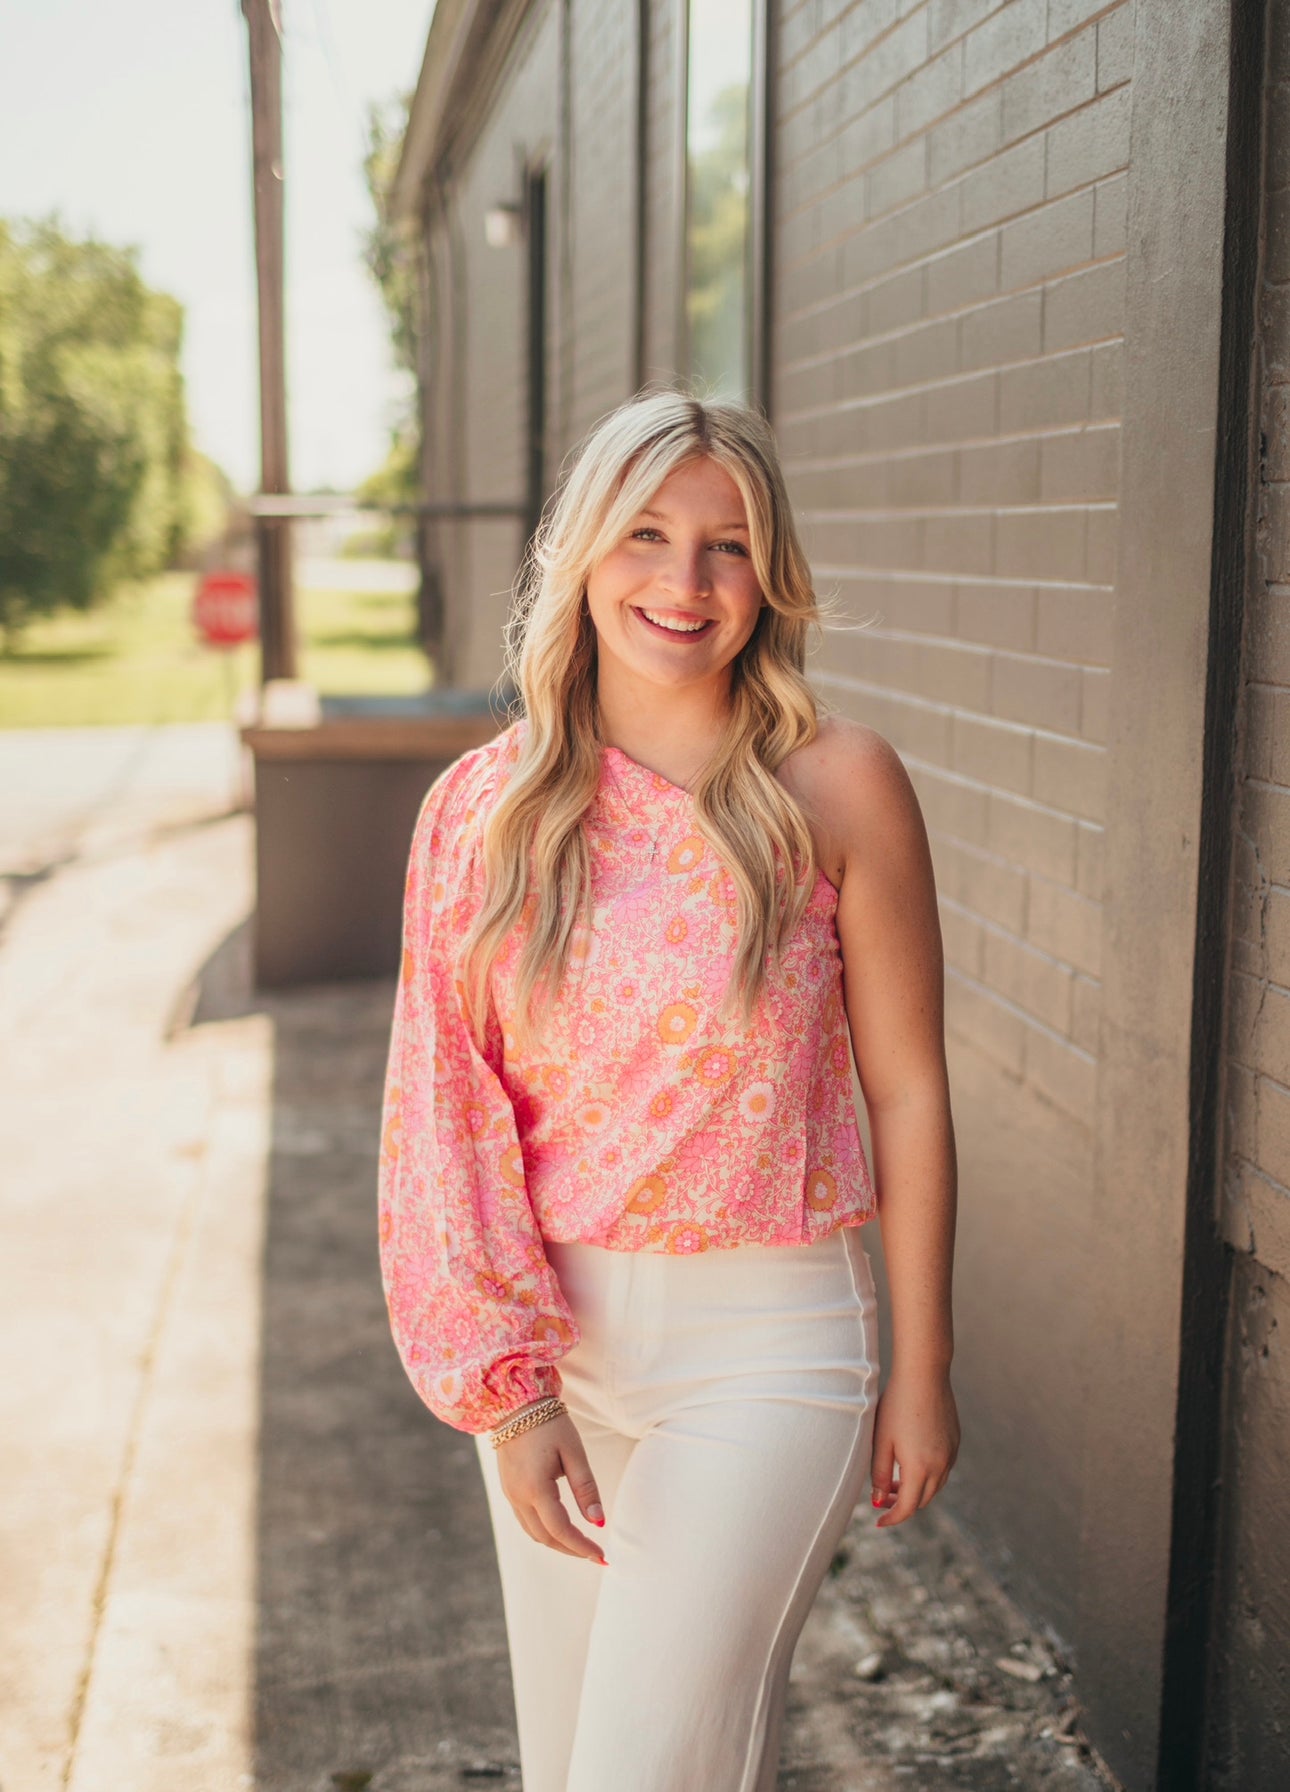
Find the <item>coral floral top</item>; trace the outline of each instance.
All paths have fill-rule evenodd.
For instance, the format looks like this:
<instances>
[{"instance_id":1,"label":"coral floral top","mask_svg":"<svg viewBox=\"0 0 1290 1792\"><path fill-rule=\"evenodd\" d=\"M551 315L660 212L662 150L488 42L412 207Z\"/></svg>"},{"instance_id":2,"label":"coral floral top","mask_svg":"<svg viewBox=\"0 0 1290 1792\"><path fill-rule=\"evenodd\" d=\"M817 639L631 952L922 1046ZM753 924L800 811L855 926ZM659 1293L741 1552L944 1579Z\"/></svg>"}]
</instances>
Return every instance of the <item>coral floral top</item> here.
<instances>
[{"instance_id":1,"label":"coral floral top","mask_svg":"<svg viewBox=\"0 0 1290 1792\"><path fill-rule=\"evenodd\" d=\"M579 1342L578 1328L543 1250L543 1241L586 1241L614 1250L690 1253L742 1244L801 1244L872 1217L876 1203L855 1113L833 886L821 870L802 920L762 992L750 1030L715 1019L737 946L734 882L698 831L691 794L612 747L603 748L600 786L584 818L592 864L594 927L575 931L568 973L537 1047L521 1054L508 1024L520 941L513 932L493 968L487 1036L478 1042L468 1024L454 954L483 899L482 825L527 727L523 720L448 766L426 794L412 840L404 903L404 949L387 1066L379 1176L381 1272L396 1346L416 1390L435 1415L464 1432L483 1433L532 1400L561 1390L557 1360Z\"/></svg>"}]
</instances>

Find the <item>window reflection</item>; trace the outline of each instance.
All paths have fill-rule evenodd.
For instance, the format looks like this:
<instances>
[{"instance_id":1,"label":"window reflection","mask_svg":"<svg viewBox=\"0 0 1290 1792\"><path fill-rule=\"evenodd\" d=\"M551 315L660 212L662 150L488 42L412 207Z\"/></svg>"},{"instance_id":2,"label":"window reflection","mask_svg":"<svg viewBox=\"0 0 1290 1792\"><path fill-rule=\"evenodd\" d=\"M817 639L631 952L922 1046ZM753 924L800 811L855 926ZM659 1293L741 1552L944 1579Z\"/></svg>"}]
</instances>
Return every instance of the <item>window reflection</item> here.
<instances>
[{"instance_id":1,"label":"window reflection","mask_svg":"<svg viewBox=\"0 0 1290 1792\"><path fill-rule=\"evenodd\" d=\"M752 0L690 0L688 11L686 278L686 317L690 374L722 396L747 399L750 385L750 165L750 116L752 45Z\"/></svg>"}]
</instances>

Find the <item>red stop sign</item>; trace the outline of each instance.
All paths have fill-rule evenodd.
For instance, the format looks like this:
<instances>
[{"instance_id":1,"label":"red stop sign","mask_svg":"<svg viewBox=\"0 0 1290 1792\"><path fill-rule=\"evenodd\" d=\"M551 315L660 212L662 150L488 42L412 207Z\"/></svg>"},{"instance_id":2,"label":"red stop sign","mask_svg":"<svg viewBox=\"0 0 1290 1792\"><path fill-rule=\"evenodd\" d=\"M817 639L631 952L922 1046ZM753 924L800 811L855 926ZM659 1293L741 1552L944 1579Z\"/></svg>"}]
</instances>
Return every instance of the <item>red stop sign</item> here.
<instances>
[{"instance_id":1,"label":"red stop sign","mask_svg":"<svg viewBox=\"0 0 1290 1792\"><path fill-rule=\"evenodd\" d=\"M195 594L192 613L195 628L208 645L233 646L255 639L258 632L258 607L257 582L253 575L239 572L211 572L203 577Z\"/></svg>"}]
</instances>

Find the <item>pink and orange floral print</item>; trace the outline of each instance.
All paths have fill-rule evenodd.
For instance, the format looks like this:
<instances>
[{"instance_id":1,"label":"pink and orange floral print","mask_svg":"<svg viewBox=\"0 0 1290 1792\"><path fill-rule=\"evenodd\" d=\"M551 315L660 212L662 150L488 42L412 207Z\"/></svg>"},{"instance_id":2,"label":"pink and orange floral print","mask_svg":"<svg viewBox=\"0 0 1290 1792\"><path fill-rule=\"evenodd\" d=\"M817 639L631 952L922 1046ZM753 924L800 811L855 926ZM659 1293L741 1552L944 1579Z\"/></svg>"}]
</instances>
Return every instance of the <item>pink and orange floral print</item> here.
<instances>
[{"instance_id":1,"label":"pink and orange floral print","mask_svg":"<svg viewBox=\"0 0 1290 1792\"><path fill-rule=\"evenodd\" d=\"M468 1025L454 956L483 897L482 822L523 740L523 720L447 767L427 793L414 831L405 890L403 955L387 1066L379 1178L381 1268L395 1343L418 1394L438 1417L467 1433L489 1431L520 1406L561 1389L558 1360L579 1341L577 1327L543 1251L544 1241L584 1240L615 1250L689 1253L753 1243L800 1244L873 1217L877 1205L855 1115L834 888L821 870L801 923L766 985L749 1028L715 1019L737 946L734 883L697 830L691 796L613 747L603 749L600 787L584 820L593 862L593 927L576 932L567 975L537 1048L520 1054L510 1024L520 937L513 934L493 968L487 1037L477 1041Z\"/></svg>"}]
</instances>

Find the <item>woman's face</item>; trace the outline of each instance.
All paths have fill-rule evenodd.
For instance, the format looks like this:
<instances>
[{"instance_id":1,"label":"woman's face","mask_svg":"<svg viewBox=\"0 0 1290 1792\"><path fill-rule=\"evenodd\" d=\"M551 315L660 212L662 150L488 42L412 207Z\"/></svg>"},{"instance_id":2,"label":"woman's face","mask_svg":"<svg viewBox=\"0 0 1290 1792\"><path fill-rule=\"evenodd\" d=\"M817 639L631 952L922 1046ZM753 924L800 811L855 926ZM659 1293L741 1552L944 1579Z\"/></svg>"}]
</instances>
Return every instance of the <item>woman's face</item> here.
<instances>
[{"instance_id":1,"label":"woman's face","mask_svg":"<svg viewBox=\"0 0 1290 1792\"><path fill-rule=\"evenodd\" d=\"M722 696L728 688L728 668L752 635L763 599L753 568L745 508L738 488L726 470L705 455L678 466L630 522L622 538L589 573L586 586L589 610L599 638L599 675L673 687L710 681Z\"/></svg>"}]
</instances>

